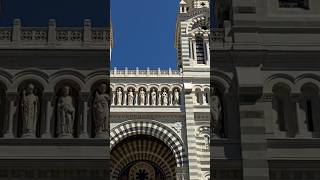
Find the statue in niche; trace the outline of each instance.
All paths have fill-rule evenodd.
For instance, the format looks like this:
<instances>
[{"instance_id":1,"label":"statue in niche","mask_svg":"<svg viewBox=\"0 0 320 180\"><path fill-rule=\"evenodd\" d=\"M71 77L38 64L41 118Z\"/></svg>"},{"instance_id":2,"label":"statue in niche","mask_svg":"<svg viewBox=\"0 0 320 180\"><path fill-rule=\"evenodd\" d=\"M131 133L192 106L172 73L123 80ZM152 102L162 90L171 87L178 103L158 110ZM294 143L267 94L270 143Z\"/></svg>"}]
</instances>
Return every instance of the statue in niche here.
<instances>
[{"instance_id":1,"label":"statue in niche","mask_svg":"<svg viewBox=\"0 0 320 180\"><path fill-rule=\"evenodd\" d=\"M96 92L93 107L94 105L95 114L94 112L95 117L95 121L96 137L104 137L109 133L107 133L109 130L109 96L107 93L107 85L103 83L98 88Z\"/></svg>"},{"instance_id":2,"label":"statue in niche","mask_svg":"<svg viewBox=\"0 0 320 180\"><path fill-rule=\"evenodd\" d=\"M71 90L69 86L65 86L63 89L62 94L59 98L58 103L57 109L58 111L58 120L60 131L59 137L71 137L73 133L73 128L75 116L75 110L72 96L69 94L71 94Z\"/></svg>"},{"instance_id":3,"label":"statue in niche","mask_svg":"<svg viewBox=\"0 0 320 180\"><path fill-rule=\"evenodd\" d=\"M168 94L165 88L162 93L162 97L163 105L168 105Z\"/></svg>"},{"instance_id":4,"label":"statue in niche","mask_svg":"<svg viewBox=\"0 0 320 180\"><path fill-rule=\"evenodd\" d=\"M128 94L128 105L132 106L134 101L134 94L132 88L130 88Z\"/></svg>"},{"instance_id":5,"label":"statue in niche","mask_svg":"<svg viewBox=\"0 0 320 180\"><path fill-rule=\"evenodd\" d=\"M174 93L173 105L179 105L180 97L178 89L176 89L175 88Z\"/></svg>"},{"instance_id":6,"label":"statue in niche","mask_svg":"<svg viewBox=\"0 0 320 180\"><path fill-rule=\"evenodd\" d=\"M203 136L204 140L205 148L208 149L209 149L210 141L210 136L206 134Z\"/></svg>"},{"instance_id":7,"label":"statue in niche","mask_svg":"<svg viewBox=\"0 0 320 180\"><path fill-rule=\"evenodd\" d=\"M218 95L216 94L215 89L216 88L212 88L212 93L211 107L211 115L213 122L213 133L216 134L220 131L219 130L218 125L219 125L221 120L222 120L222 110L221 101Z\"/></svg>"},{"instance_id":8,"label":"statue in niche","mask_svg":"<svg viewBox=\"0 0 320 180\"><path fill-rule=\"evenodd\" d=\"M39 114L39 101L38 97L34 94L35 88L33 84L29 84L25 90L23 92L23 96L21 105L22 109L23 127L23 137L35 137L36 127Z\"/></svg>"},{"instance_id":9,"label":"statue in niche","mask_svg":"<svg viewBox=\"0 0 320 180\"><path fill-rule=\"evenodd\" d=\"M122 98L123 100L122 95L122 89L120 88L118 88L117 93L117 105L122 105Z\"/></svg>"},{"instance_id":10,"label":"statue in niche","mask_svg":"<svg viewBox=\"0 0 320 180\"><path fill-rule=\"evenodd\" d=\"M140 105L145 105L145 92L143 88L141 88L139 94Z\"/></svg>"},{"instance_id":11,"label":"statue in niche","mask_svg":"<svg viewBox=\"0 0 320 180\"><path fill-rule=\"evenodd\" d=\"M155 89L152 89L151 96L151 105L156 105L157 93L156 94Z\"/></svg>"}]
</instances>

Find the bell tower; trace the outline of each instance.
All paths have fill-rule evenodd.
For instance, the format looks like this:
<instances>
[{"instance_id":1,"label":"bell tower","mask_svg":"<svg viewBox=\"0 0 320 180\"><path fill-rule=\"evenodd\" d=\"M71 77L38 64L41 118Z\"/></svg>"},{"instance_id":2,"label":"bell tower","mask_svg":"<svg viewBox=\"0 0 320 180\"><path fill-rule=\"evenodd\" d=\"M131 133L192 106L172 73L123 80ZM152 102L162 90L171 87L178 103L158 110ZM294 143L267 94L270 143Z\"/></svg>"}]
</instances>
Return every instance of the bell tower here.
<instances>
[{"instance_id":1,"label":"bell tower","mask_svg":"<svg viewBox=\"0 0 320 180\"><path fill-rule=\"evenodd\" d=\"M210 13L209 0L180 0L180 10L177 21L176 39L175 44L176 48L178 52L178 67L182 68L184 72L197 71L209 71L210 67L210 52L209 47L210 21L209 17Z\"/></svg>"},{"instance_id":2,"label":"bell tower","mask_svg":"<svg viewBox=\"0 0 320 180\"><path fill-rule=\"evenodd\" d=\"M209 139L209 131L207 131L210 127L210 108L209 104L210 90L210 53L209 49L210 21L210 7L209 0L180 0L180 6L176 26L176 31L175 46L177 50L178 60L178 66L182 71L181 75L182 79L183 87L185 114L185 137L187 146L186 151L188 162L187 162L189 177L190 180L194 180L198 179L205 180L209 180L210 164L210 150L204 145L210 143L204 139Z\"/></svg>"}]
</instances>

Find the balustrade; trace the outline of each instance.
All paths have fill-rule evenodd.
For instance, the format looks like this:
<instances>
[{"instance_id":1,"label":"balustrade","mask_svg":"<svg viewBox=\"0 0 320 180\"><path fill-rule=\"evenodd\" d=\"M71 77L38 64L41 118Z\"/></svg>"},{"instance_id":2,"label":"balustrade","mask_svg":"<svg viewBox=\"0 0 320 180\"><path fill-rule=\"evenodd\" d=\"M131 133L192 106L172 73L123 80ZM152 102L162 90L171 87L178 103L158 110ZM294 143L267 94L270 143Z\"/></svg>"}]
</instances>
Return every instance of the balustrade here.
<instances>
[{"instance_id":1,"label":"balustrade","mask_svg":"<svg viewBox=\"0 0 320 180\"><path fill-rule=\"evenodd\" d=\"M106 28L95 28L91 27L91 21L88 19L84 20L84 24L83 27L75 27L71 28L61 27L56 27L56 22L52 19L49 20L48 27L22 27L21 19L15 19L13 23L13 27L0 27L0 44L10 45L11 44L17 44L29 46L31 45L36 46L48 46L46 45L55 46L67 46L71 44L74 46L77 45L81 46L84 44L88 45L92 44L96 46L97 45L107 46L111 40L110 35L110 30Z\"/></svg>"},{"instance_id":2,"label":"balustrade","mask_svg":"<svg viewBox=\"0 0 320 180\"><path fill-rule=\"evenodd\" d=\"M146 69L148 70L139 70L138 68L135 70L128 70L126 67L124 70L120 70L115 67L112 71L111 69L110 75L113 76L117 77L120 76L157 76L168 76L179 77L183 74L181 74L182 70L181 69L177 70L173 70L170 68L167 70L163 70L159 68L156 70L152 70L148 68Z\"/></svg>"}]
</instances>

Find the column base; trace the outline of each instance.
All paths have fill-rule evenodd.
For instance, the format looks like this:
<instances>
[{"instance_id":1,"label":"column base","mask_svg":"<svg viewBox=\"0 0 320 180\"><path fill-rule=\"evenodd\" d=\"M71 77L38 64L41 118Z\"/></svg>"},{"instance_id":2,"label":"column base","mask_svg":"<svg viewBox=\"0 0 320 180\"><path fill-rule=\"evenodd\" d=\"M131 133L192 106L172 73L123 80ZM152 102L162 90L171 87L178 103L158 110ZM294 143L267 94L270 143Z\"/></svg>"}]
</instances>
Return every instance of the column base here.
<instances>
[{"instance_id":1,"label":"column base","mask_svg":"<svg viewBox=\"0 0 320 180\"><path fill-rule=\"evenodd\" d=\"M95 137L96 138L105 139L109 138L109 135L105 133L97 133Z\"/></svg>"},{"instance_id":2,"label":"column base","mask_svg":"<svg viewBox=\"0 0 320 180\"><path fill-rule=\"evenodd\" d=\"M4 134L4 138L6 138L10 139L15 138L13 133L11 132L7 132Z\"/></svg>"},{"instance_id":3,"label":"column base","mask_svg":"<svg viewBox=\"0 0 320 180\"><path fill-rule=\"evenodd\" d=\"M27 138L25 139L31 138L35 138L35 134L33 133L26 133L22 135L22 138Z\"/></svg>"},{"instance_id":4,"label":"column base","mask_svg":"<svg viewBox=\"0 0 320 180\"><path fill-rule=\"evenodd\" d=\"M82 132L80 136L79 137L79 138L84 139L88 139L89 137L87 132L83 133Z\"/></svg>"},{"instance_id":5,"label":"column base","mask_svg":"<svg viewBox=\"0 0 320 180\"><path fill-rule=\"evenodd\" d=\"M63 134L59 135L59 138L62 139L71 139L74 137L72 135L68 134Z\"/></svg>"},{"instance_id":6,"label":"column base","mask_svg":"<svg viewBox=\"0 0 320 180\"><path fill-rule=\"evenodd\" d=\"M48 132L44 132L46 133L42 134L41 138L45 139L49 139L52 138L51 134Z\"/></svg>"}]
</instances>

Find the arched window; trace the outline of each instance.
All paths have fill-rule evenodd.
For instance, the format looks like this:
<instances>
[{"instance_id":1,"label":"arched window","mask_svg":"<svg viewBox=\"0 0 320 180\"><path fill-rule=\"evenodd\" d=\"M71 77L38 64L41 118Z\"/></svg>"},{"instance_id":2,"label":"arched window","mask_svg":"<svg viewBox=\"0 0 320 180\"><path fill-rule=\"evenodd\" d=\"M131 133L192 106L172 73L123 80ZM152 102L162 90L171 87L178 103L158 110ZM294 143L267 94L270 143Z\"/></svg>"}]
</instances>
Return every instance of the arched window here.
<instances>
[{"instance_id":1,"label":"arched window","mask_svg":"<svg viewBox=\"0 0 320 180\"><path fill-rule=\"evenodd\" d=\"M286 107L286 103L287 104L289 100L290 90L289 88L283 85L276 85L273 90L274 94L273 101L274 109L276 110L277 114L277 120L278 126L280 131L287 131L288 129L288 125L286 122L286 112L288 107Z\"/></svg>"},{"instance_id":2,"label":"arched window","mask_svg":"<svg viewBox=\"0 0 320 180\"><path fill-rule=\"evenodd\" d=\"M205 64L205 50L204 41L202 37L201 36L197 36L196 39L196 50L197 64Z\"/></svg>"},{"instance_id":3,"label":"arched window","mask_svg":"<svg viewBox=\"0 0 320 180\"><path fill-rule=\"evenodd\" d=\"M303 95L303 100L301 105L305 112L306 121L305 121L307 125L308 131L312 132L316 131L320 131L319 123L317 120L320 116L318 110L320 102L318 92L319 94L319 90L315 85L311 84L307 84L303 86L301 90Z\"/></svg>"},{"instance_id":4,"label":"arched window","mask_svg":"<svg viewBox=\"0 0 320 180\"><path fill-rule=\"evenodd\" d=\"M283 84L278 84L274 86L273 91L274 95L272 100L273 108L277 113L277 122L279 129L279 131L283 131L287 132L287 135L293 137L297 133L298 129L298 127L296 119L296 111L295 104L292 100L291 95L291 91L289 87Z\"/></svg>"}]
</instances>

